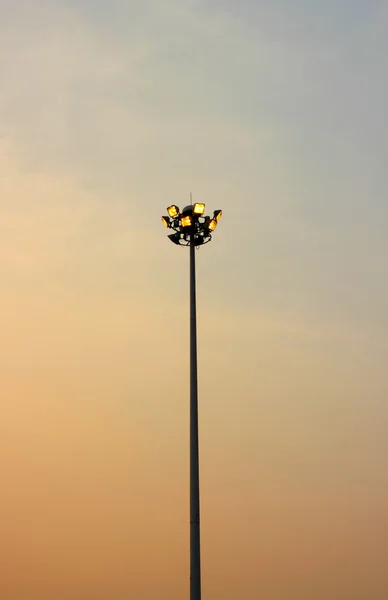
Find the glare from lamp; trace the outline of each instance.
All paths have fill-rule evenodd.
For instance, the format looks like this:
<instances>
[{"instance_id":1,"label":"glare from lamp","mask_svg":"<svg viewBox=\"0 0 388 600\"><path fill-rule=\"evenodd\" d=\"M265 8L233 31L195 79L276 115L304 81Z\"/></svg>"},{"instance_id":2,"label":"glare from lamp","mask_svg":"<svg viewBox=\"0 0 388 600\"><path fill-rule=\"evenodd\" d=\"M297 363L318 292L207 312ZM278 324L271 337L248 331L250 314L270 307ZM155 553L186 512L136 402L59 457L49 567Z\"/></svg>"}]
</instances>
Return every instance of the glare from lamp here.
<instances>
[{"instance_id":1,"label":"glare from lamp","mask_svg":"<svg viewBox=\"0 0 388 600\"><path fill-rule=\"evenodd\" d=\"M179 214L179 207L175 205L173 205L169 207L168 206L167 210L170 217L173 218L177 217Z\"/></svg>"},{"instance_id":2,"label":"glare from lamp","mask_svg":"<svg viewBox=\"0 0 388 600\"><path fill-rule=\"evenodd\" d=\"M215 211L214 212L214 219L218 222L220 219L222 215L222 210L217 210Z\"/></svg>"},{"instance_id":3,"label":"glare from lamp","mask_svg":"<svg viewBox=\"0 0 388 600\"><path fill-rule=\"evenodd\" d=\"M208 225L208 229L211 231L214 231L216 229L217 225L217 221L216 219L211 219Z\"/></svg>"},{"instance_id":4,"label":"glare from lamp","mask_svg":"<svg viewBox=\"0 0 388 600\"><path fill-rule=\"evenodd\" d=\"M193 209L194 214L199 215L203 215L205 211L205 204L203 203L195 203Z\"/></svg>"},{"instance_id":5,"label":"glare from lamp","mask_svg":"<svg viewBox=\"0 0 388 600\"><path fill-rule=\"evenodd\" d=\"M162 219L163 224L168 228L170 226L170 222L169 217L165 216L163 216Z\"/></svg>"}]
</instances>

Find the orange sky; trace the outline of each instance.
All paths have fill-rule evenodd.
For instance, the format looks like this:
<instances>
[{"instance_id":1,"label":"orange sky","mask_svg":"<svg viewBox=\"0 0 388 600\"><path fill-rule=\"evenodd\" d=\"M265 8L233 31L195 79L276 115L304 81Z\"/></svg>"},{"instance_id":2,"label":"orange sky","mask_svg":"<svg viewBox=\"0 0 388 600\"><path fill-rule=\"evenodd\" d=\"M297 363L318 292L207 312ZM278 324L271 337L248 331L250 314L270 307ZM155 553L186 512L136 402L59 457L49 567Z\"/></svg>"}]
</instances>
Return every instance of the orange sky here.
<instances>
[{"instance_id":1,"label":"orange sky","mask_svg":"<svg viewBox=\"0 0 388 600\"><path fill-rule=\"evenodd\" d=\"M381 2L344 4L343 12L316 4L313 12L279 1L277 10L255 4L149 3L149 7L115 1L109 7L92 1L23 3L22 13L7 0L0 1L0 87L0 278L0 369L0 470L2 477L0 536L0 600L180 600L188 596L188 253L168 243L160 219L168 204L186 205L190 191L210 209L222 208L225 213L211 245L198 251L202 544L204 600L386 600L388 592L387 366L387 216L385 170L387 147L379 111L388 92L386 73L378 70L387 49L387 13ZM359 74L370 91L367 99L359 87ZM361 118L366 100L372 108L367 118ZM357 57L360 73L353 71L353 57ZM260 24L261 38L250 26Z\"/></svg>"}]
</instances>

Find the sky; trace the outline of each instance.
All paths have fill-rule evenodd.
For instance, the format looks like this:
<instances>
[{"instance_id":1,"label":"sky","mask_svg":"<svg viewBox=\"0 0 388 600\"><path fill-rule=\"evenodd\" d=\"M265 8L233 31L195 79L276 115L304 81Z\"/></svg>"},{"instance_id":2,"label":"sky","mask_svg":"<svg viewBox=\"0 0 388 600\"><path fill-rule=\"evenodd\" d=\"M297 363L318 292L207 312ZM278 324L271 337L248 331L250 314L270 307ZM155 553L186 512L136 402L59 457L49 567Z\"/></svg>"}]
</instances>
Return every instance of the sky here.
<instances>
[{"instance_id":1,"label":"sky","mask_svg":"<svg viewBox=\"0 0 388 600\"><path fill-rule=\"evenodd\" d=\"M192 198L224 213L212 243L197 253L203 597L214 600L385 600L388 596L388 438L388 317L388 211L386 175L388 152L388 2L376 0L309 1L99 0L0 0L0 400L0 473L0 597L5 600L179 600L189 596L188 386L188 252L169 243L160 219L171 203L184 207Z\"/></svg>"}]
</instances>

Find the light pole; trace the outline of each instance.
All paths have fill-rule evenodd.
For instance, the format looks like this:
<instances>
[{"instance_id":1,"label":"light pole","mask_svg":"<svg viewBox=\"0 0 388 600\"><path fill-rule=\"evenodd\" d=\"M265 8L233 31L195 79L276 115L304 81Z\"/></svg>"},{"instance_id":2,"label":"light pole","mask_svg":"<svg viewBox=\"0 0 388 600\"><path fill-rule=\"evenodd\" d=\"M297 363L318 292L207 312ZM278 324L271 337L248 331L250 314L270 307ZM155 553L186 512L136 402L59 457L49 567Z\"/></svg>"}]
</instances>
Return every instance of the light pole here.
<instances>
[{"instance_id":1,"label":"light pole","mask_svg":"<svg viewBox=\"0 0 388 600\"><path fill-rule=\"evenodd\" d=\"M211 241L213 233L222 214L221 210L215 211L213 217L204 216L206 204L196 203L187 206L181 211L175 204L167 208L168 215L161 218L167 228L171 229L175 232L168 236L173 243L183 246L189 246L190 250L190 600L201 600L201 571L200 548L200 506L199 483L199 448L198 425L198 384L197 361L197 335L196 312L196 272L195 249Z\"/></svg>"}]
</instances>

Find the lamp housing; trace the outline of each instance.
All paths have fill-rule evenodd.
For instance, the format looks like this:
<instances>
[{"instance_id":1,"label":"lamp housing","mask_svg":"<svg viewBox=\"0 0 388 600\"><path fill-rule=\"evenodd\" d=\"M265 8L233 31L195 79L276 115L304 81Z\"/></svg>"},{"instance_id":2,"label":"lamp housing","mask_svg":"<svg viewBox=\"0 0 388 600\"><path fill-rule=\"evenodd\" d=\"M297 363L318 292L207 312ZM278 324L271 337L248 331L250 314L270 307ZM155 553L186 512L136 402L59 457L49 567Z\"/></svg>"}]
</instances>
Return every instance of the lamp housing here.
<instances>
[{"instance_id":1,"label":"lamp housing","mask_svg":"<svg viewBox=\"0 0 388 600\"><path fill-rule=\"evenodd\" d=\"M175 233L168 236L168 238L175 244L179 245L180 243L180 235L179 233Z\"/></svg>"},{"instance_id":2,"label":"lamp housing","mask_svg":"<svg viewBox=\"0 0 388 600\"><path fill-rule=\"evenodd\" d=\"M205 210L205 204L203 203L195 203L193 206L193 211L195 215L201 216L204 214Z\"/></svg>"},{"instance_id":3,"label":"lamp housing","mask_svg":"<svg viewBox=\"0 0 388 600\"><path fill-rule=\"evenodd\" d=\"M178 216L180 211L179 212L179 207L175 205L171 205L171 206L167 208L168 215L172 218L174 218Z\"/></svg>"},{"instance_id":4,"label":"lamp housing","mask_svg":"<svg viewBox=\"0 0 388 600\"><path fill-rule=\"evenodd\" d=\"M197 247L209 243L212 239L212 234L216 229L218 222L222 215L222 210L216 210L213 217L205 215L205 203L188 204L181 212L178 206L172 205L167 208L168 216L162 216L163 225L175 232L168 236L174 244L182 246L193 246Z\"/></svg>"},{"instance_id":5,"label":"lamp housing","mask_svg":"<svg viewBox=\"0 0 388 600\"><path fill-rule=\"evenodd\" d=\"M185 228L190 227L192 226L193 222L193 217L190 215L186 215L181 217L181 226Z\"/></svg>"}]
</instances>

